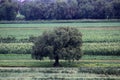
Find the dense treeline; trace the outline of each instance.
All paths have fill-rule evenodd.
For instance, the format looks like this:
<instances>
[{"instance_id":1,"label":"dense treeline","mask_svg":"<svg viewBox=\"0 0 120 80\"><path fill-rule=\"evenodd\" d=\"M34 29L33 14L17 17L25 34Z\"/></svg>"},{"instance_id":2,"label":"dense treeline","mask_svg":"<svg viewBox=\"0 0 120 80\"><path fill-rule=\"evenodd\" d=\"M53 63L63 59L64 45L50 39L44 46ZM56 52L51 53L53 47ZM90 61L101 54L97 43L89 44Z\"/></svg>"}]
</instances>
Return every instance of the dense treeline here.
<instances>
[{"instance_id":1,"label":"dense treeline","mask_svg":"<svg viewBox=\"0 0 120 80\"><path fill-rule=\"evenodd\" d=\"M56 20L63 19L120 19L120 0L26 0L22 2L15 0L0 0L0 20L13 20L17 19L15 17L17 14L18 13L20 18L21 16L20 15L26 16L25 17L25 19L28 20L39 20L43 19L47 20L52 19L58 19ZM18 11L19 12L21 13L19 15Z\"/></svg>"}]
</instances>

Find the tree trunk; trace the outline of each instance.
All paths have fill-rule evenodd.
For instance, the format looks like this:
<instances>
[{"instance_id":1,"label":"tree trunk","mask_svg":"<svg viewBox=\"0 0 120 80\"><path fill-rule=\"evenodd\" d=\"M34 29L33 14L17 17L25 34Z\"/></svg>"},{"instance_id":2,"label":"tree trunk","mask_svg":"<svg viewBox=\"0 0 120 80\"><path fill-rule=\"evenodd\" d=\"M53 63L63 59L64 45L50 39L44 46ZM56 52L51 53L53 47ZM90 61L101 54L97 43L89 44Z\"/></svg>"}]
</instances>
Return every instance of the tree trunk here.
<instances>
[{"instance_id":1,"label":"tree trunk","mask_svg":"<svg viewBox=\"0 0 120 80\"><path fill-rule=\"evenodd\" d=\"M55 56L54 60L55 58L55 63L52 65L55 67L60 67L59 61L59 57L58 56Z\"/></svg>"}]
</instances>

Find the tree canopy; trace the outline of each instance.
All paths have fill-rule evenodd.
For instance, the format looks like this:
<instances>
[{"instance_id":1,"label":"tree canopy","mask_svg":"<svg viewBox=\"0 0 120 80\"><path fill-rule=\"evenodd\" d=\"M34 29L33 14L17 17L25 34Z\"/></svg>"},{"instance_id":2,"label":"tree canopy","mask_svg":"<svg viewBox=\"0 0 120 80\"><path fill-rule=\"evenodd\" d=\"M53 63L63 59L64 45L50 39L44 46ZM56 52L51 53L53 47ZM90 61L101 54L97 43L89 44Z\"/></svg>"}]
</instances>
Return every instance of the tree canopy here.
<instances>
[{"instance_id":1,"label":"tree canopy","mask_svg":"<svg viewBox=\"0 0 120 80\"><path fill-rule=\"evenodd\" d=\"M64 27L60 27L53 30L54 31L45 32L40 36L37 38L34 44L33 49L32 57L35 59L40 59L40 60L44 58L42 57L49 57L51 59L55 59L55 61L54 66L58 66L60 65L59 63L59 59L70 60L79 60L81 58L82 54L81 50L82 42L82 35L78 30L77 28Z\"/></svg>"},{"instance_id":2,"label":"tree canopy","mask_svg":"<svg viewBox=\"0 0 120 80\"><path fill-rule=\"evenodd\" d=\"M14 12L15 5L19 6L18 9L21 15L24 15L26 20L49 20L53 19L57 20L62 19L62 20L71 19L120 19L120 0L25 0L21 2L21 0L1 0L0 3L0 20L7 20L8 16L15 16L15 10ZM9 6L11 6L11 8L7 9L6 6L8 6L8 2L9 2ZM12 17L10 20L16 19ZM5 1L7 1L7 5L6 3ZM9 15L8 13L9 11Z\"/></svg>"},{"instance_id":3,"label":"tree canopy","mask_svg":"<svg viewBox=\"0 0 120 80\"><path fill-rule=\"evenodd\" d=\"M10 0L1 0L0 3L0 20L15 20L17 12L17 5L13 2Z\"/></svg>"}]
</instances>

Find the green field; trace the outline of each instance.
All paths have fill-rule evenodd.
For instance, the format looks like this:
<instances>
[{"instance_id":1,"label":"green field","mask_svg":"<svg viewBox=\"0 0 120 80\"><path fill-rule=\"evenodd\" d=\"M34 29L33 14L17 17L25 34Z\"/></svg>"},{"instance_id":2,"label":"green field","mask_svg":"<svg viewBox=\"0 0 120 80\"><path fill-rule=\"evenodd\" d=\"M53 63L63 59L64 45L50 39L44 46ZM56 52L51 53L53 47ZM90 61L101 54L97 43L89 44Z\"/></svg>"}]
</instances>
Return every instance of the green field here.
<instances>
[{"instance_id":1,"label":"green field","mask_svg":"<svg viewBox=\"0 0 120 80\"><path fill-rule=\"evenodd\" d=\"M118 42L108 42L110 43L106 42L99 43L101 42L97 43L83 43L82 50L83 53L89 55L103 55L103 56L107 55L111 55L115 56L116 55L120 55L119 51L120 53L120 47L119 49L120 43ZM0 53L5 54L15 53L16 54L31 54L32 52L32 46L35 44L31 43L0 43Z\"/></svg>"},{"instance_id":2,"label":"green field","mask_svg":"<svg viewBox=\"0 0 120 80\"><path fill-rule=\"evenodd\" d=\"M46 21L48 22L44 21L40 22L42 21L38 22L35 22L37 23L31 21L31 23L30 21L28 25L26 21L26 23L22 22L22 24L20 23L14 22L12 22L16 24L1 24L0 27L63 27L67 26L78 27L96 27L97 24L97 27L114 27L112 26L117 27L120 25L119 21L107 21L109 22L103 21L105 22L101 21L92 21L94 22L86 21L80 21L82 22L74 21L67 21L69 22L63 21L60 22L56 21L52 21L54 22Z\"/></svg>"},{"instance_id":3,"label":"green field","mask_svg":"<svg viewBox=\"0 0 120 80\"><path fill-rule=\"evenodd\" d=\"M82 32L83 36L83 41L90 42L119 42L120 40L120 27L103 28L96 28L90 27L92 28L77 28ZM22 39L29 38L31 36L36 36L41 35L44 31L53 29L54 28L45 27L33 28L35 27L29 28L17 28L19 27L12 28L8 27L10 28L0 28L0 37L4 37L13 36L17 39Z\"/></svg>"},{"instance_id":4,"label":"green field","mask_svg":"<svg viewBox=\"0 0 120 80\"><path fill-rule=\"evenodd\" d=\"M33 68L19 67L15 68L9 67L5 68L0 68L0 80L118 80L120 79L119 74L119 68L116 68L116 70L112 68L43 68L33 67ZM117 75L114 75L115 74Z\"/></svg>"},{"instance_id":5,"label":"green field","mask_svg":"<svg viewBox=\"0 0 120 80\"><path fill-rule=\"evenodd\" d=\"M66 22L62 21L58 22L54 21L52 22L46 21L48 22L41 21L43 22L30 22L23 24L25 22L22 22L22 24L18 22L13 24L9 23L10 24L0 24L0 39L3 39L8 37L11 36L15 37L16 41L11 43L0 42L0 80L51 80L119 80L120 78L120 57L120 28L120 22L118 21L114 22L116 21L110 22L111 21L105 22L101 21L89 22L70 21ZM21 42L22 38L24 41L24 39L28 40L30 36L37 36L41 35L44 31L49 30L51 30L56 27L64 27L62 26L69 27L77 27L79 30L83 35L83 42L82 51L84 54L82 58L79 61L75 61L70 63L69 62L64 60L59 60L63 67L59 68L54 68L52 67L54 62L54 60L50 60L47 58L43 58L45 59L41 61L39 60L33 60L31 57L33 43L29 42Z\"/></svg>"},{"instance_id":6,"label":"green field","mask_svg":"<svg viewBox=\"0 0 120 80\"><path fill-rule=\"evenodd\" d=\"M31 54L0 54L0 60L34 60L31 58ZM85 55L80 59L83 60L120 60L119 56L108 56L94 55ZM48 60L50 59L46 58L45 57L45 61L47 59Z\"/></svg>"}]
</instances>

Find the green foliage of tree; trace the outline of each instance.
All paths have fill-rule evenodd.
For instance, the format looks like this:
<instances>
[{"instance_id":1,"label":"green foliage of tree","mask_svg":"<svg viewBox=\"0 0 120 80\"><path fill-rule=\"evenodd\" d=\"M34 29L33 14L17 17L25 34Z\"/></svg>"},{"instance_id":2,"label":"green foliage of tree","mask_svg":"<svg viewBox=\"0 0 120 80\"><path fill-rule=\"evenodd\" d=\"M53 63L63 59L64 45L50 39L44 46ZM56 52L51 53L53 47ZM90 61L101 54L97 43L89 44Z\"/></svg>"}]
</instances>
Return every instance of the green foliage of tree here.
<instances>
[{"instance_id":1,"label":"green foliage of tree","mask_svg":"<svg viewBox=\"0 0 120 80\"><path fill-rule=\"evenodd\" d=\"M0 20L15 20L16 16L17 9L17 5L10 0L2 0L0 3Z\"/></svg>"},{"instance_id":2,"label":"green foliage of tree","mask_svg":"<svg viewBox=\"0 0 120 80\"><path fill-rule=\"evenodd\" d=\"M113 5L113 14L114 18L120 19L120 0L116 0L115 2L114 0L112 7Z\"/></svg>"},{"instance_id":3,"label":"green foliage of tree","mask_svg":"<svg viewBox=\"0 0 120 80\"><path fill-rule=\"evenodd\" d=\"M55 20L66 19L64 20L71 19L120 19L120 0L26 0L23 2L21 2L17 0L1 0L0 5L0 20L13 20L15 19L16 11L15 12L17 4L19 5L18 9L21 14L21 15L25 16L25 19L28 20L47 20Z\"/></svg>"},{"instance_id":4,"label":"green foliage of tree","mask_svg":"<svg viewBox=\"0 0 120 80\"><path fill-rule=\"evenodd\" d=\"M78 30L77 28L64 27L60 27L58 28L57 28L50 32L44 32L43 35L39 36L35 42L33 47L33 51L32 56L34 59L40 59L40 60L44 58L42 57L49 57L51 59L55 59L54 67L55 66L60 66L59 61L59 59L70 60L68 61L73 60L79 60L81 58L82 54L81 50L82 42L82 35Z\"/></svg>"},{"instance_id":5,"label":"green foliage of tree","mask_svg":"<svg viewBox=\"0 0 120 80\"><path fill-rule=\"evenodd\" d=\"M44 2L41 0L37 0L35 1L27 1L22 4L21 9L22 14L25 15L26 19L29 20L47 19L58 19L56 20L63 19L109 19L107 18L111 19L112 18L119 19L120 15L119 17L119 0L52 0L52 2L49 1L49 2L44 1Z\"/></svg>"}]
</instances>

